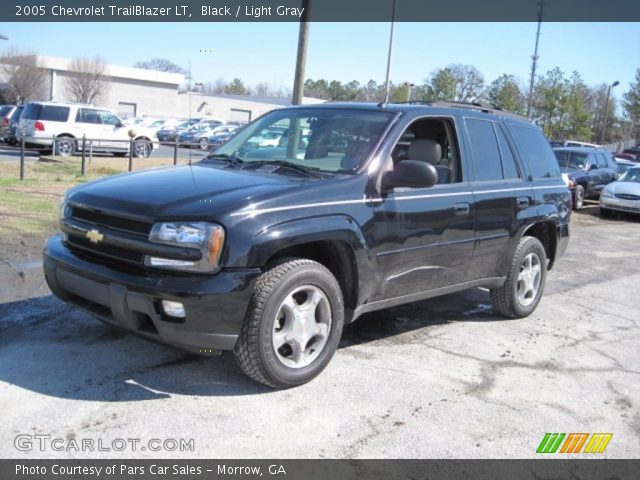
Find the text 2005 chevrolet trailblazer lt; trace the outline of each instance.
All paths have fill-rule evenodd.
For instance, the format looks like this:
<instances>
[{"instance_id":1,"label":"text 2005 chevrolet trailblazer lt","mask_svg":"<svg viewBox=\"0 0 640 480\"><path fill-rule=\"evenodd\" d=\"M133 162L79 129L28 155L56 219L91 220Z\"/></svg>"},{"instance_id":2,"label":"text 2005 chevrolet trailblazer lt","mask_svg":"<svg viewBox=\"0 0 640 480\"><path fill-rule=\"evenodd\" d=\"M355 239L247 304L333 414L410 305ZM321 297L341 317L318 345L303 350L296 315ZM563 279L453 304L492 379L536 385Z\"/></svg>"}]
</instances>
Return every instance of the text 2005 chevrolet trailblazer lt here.
<instances>
[{"instance_id":1,"label":"text 2005 chevrolet trailblazer lt","mask_svg":"<svg viewBox=\"0 0 640 480\"><path fill-rule=\"evenodd\" d=\"M537 307L543 292L547 272L566 249L569 236L570 197L552 150L539 129L523 118L481 106L431 103L420 105L331 104L286 108L268 113L240 131L229 142L197 164L141 171L102 179L70 189L61 204L60 233L47 240L43 266L50 289L59 297L84 309L109 324L185 350L206 355L232 349L242 371L257 381L279 389L299 385L317 376L334 356L344 326L364 313L474 287L489 288L495 311L509 317L526 317Z\"/></svg>"}]
</instances>

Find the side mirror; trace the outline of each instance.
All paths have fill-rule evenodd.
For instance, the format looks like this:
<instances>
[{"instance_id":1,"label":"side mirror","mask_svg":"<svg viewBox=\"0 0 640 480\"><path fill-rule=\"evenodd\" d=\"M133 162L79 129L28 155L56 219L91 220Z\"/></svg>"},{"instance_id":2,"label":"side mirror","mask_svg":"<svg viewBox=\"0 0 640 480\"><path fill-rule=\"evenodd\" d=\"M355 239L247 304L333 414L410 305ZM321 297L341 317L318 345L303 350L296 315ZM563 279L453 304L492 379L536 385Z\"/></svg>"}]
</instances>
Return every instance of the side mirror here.
<instances>
[{"instance_id":1,"label":"side mirror","mask_svg":"<svg viewBox=\"0 0 640 480\"><path fill-rule=\"evenodd\" d=\"M402 160L395 165L393 170L385 173L382 180L382 187L385 192L397 187L420 188L427 188L431 187L437 183L438 173L435 167L428 162L412 160Z\"/></svg>"},{"instance_id":2,"label":"side mirror","mask_svg":"<svg viewBox=\"0 0 640 480\"><path fill-rule=\"evenodd\" d=\"M121 128L125 126L124 123L120 122L119 122L114 125L118 128Z\"/></svg>"},{"instance_id":3,"label":"side mirror","mask_svg":"<svg viewBox=\"0 0 640 480\"><path fill-rule=\"evenodd\" d=\"M599 169L597 168L599 167L595 164L590 164L589 168L588 166L588 171Z\"/></svg>"}]
</instances>

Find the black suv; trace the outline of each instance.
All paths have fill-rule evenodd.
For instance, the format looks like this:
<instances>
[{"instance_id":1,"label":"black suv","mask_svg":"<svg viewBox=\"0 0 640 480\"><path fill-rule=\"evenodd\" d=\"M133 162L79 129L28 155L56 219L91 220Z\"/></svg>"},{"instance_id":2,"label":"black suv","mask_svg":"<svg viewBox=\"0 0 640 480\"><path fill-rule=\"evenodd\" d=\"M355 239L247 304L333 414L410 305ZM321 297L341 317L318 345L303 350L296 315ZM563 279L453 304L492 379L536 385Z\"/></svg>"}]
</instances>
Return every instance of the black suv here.
<instances>
[{"instance_id":1,"label":"black suv","mask_svg":"<svg viewBox=\"0 0 640 480\"><path fill-rule=\"evenodd\" d=\"M568 147L566 148L553 148L562 171L569 177L569 187L572 194L573 206L577 211L583 207L585 198L597 198L604 187L618 178L618 168L612 153L606 150L583 147Z\"/></svg>"},{"instance_id":2,"label":"black suv","mask_svg":"<svg viewBox=\"0 0 640 480\"><path fill-rule=\"evenodd\" d=\"M335 353L344 326L367 312L475 287L489 288L495 311L515 319L532 314L542 296L547 271L567 249L571 199L553 152L540 130L524 118L480 106L431 103L420 105L328 104L277 109L254 121L206 159L191 166L147 170L98 180L69 190L61 206L61 232L48 240L44 254L44 269L49 286L57 296L83 308L104 321L140 335L204 355L232 349L242 370L257 381L280 389L305 383L320 373ZM257 138L276 130L281 137L269 146L255 148Z\"/></svg>"}]
</instances>

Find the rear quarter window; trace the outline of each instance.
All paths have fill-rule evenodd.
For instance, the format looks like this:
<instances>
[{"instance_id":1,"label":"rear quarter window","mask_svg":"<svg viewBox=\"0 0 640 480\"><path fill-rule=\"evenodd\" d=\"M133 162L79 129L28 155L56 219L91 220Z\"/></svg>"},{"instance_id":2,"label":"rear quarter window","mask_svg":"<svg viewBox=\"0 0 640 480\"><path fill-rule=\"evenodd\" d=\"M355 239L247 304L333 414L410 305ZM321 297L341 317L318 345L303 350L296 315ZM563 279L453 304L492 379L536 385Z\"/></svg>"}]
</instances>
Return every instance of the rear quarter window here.
<instances>
[{"instance_id":1,"label":"rear quarter window","mask_svg":"<svg viewBox=\"0 0 640 480\"><path fill-rule=\"evenodd\" d=\"M68 120L70 110L69 107L59 106L45 105L42 109L39 120L65 122Z\"/></svg>"},{"instance_id":2,"label":"rear quarter window","mask_svg":"<svg viewBox=\"0 0 640 480\"><path fill-rule=\"evenodd\" d=\"M561 175L557 159L548 142L540 130L534 127L523 126L511 124L510 128L518 144L522 160L527 164L534 179L540 179L559 178Z\"/></svg>"}]
</instances>

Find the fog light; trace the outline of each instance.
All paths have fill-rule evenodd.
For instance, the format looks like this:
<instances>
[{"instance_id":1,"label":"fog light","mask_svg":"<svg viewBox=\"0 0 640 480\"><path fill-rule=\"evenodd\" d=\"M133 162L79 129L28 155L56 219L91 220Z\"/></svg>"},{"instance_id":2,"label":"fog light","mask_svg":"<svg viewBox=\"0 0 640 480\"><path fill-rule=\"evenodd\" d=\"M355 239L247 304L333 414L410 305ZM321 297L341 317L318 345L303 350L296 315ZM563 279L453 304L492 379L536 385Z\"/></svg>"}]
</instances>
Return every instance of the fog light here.
<instances>
[{"instance_id":1,"label":"fog light","mask_svg":"<svg viewBox=\"0 0 640 480\"><path fill-rule=\"evenodd\" d=\"M183 304L179 302L170 301L166 300L162 300L161 304L162 306L163 312L169 316L182 318L186 317L185 309Z\"/></svg>"}]
</instances>

